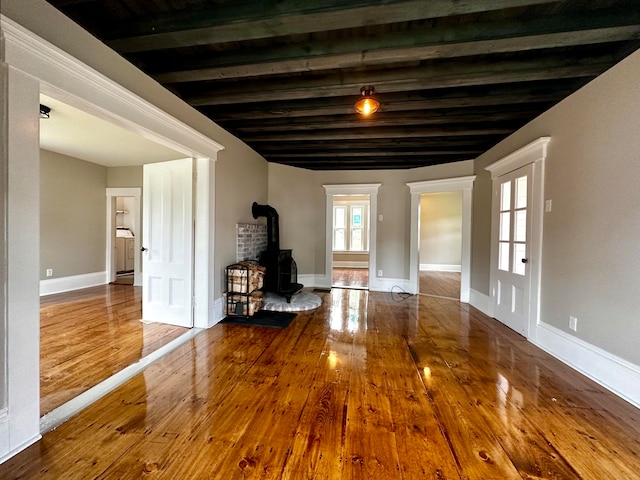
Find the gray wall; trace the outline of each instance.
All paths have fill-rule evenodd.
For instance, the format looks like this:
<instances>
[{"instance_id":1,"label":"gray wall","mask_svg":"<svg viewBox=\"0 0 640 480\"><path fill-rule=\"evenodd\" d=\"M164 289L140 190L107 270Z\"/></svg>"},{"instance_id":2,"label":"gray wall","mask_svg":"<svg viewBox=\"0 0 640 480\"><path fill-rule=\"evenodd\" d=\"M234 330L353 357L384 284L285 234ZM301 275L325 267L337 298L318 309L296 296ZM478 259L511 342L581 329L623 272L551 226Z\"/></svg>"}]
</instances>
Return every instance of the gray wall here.
<instances>
[{"instance_id":1,"label":"gray wall","mask_svg":"<svg viewBox=\"0 0 640 480\"><path fill-rule=\"evenodd\" d=\"M420 250L419 263L435 265L461 265L462 239L462 191L443 192L424 194L420 196Z\"/></svg>"},{"instance_id":2,"label":"gray wall","mask_svg":"<svg viewBox=\"0 0 640 480\"><path fill-rule=\"evenodd\" d=\"M41 149L40 165L40 279L46 279L46 268L53 268L53 278L105 271L106 231L106 201L105 190L107 182L107 168L102 166Z\"/></svg>"},{"instance_id":3,"label":"gray wall","mask_svg":"<svg viewBox=\"0 0 640 480\"><path fill-rule=\"evenodd\" d=\"M544 198L553 200L553 211L544 214L542 278L541 293L541 320L567 332L569 314L578 317L578 330L570 333L593 345L640 365L640 326L636 297L640 289L640 257L638 253L640 223L640 50L629 57L566 99L478 158L476 162L477 179L474 190L473 242L472 251L472 288L485 294L489 292L490 220L490 179L485 167L541 136L551 136L546 164Z\"/></svg>"},{"instance_id":4,"label":"gray wall","mask_svg":"<svg viewBox=\"0 0 640 480\"><path fill-rule=\"evenodd\" d=\"M383 215L383 222L377 221L377 269L383 269L385 278L409 279L410 205L410 192L405 183L471 175L473 168L473 161L406 170L339 171L312 171L276 164L269 164L269 202L277 209L281 219L281 234L286 240L287 248L293 248L300 274L325 274L325 222L326 194L322 184L333 184L381 183L378 194L378 215Z\"/></svg>"},{"instance_id":5,"label":"gray wall","mask_svg":"<svg viewBox=\"0 0 640 480\"><path fill-rule=\"evenodd\" d=\"M142 188L143 184L143 166L131 166L127 167L109 167L107 170L107 187L112 188Z\"/></svg>"}]
</instances>

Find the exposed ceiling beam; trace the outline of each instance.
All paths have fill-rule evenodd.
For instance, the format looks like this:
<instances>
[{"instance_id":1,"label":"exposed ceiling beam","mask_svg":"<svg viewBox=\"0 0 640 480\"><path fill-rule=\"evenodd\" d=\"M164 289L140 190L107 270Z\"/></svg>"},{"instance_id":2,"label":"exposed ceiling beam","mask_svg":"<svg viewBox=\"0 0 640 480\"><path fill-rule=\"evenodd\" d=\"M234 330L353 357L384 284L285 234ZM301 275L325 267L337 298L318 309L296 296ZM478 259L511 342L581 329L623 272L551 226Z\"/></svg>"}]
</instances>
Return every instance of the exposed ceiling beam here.
<instances>
[{"instance_id":1,"label":"exposed ceiling beam","mask_svg":"<svg viewBox=\"0 0 640 480\"><path fill-rule=\"evenodd\" d=\"M548 3L557 3L558 0L478 0L470 1L448 0L412 0L398 1L389 0L377 6L365 1L354 6L353 2L309 2L300 7L300 2L267 2L264 8L255 10L244 8L240 5L207 13L200 11L181 20L174 15L164 27L161 19L156 19L156 26L128 25L126 29L135 30L148 29L148 34L110 40L106 42L112 48L122 53L186 47L216 43L235 42L272 37L360 27L441 17ZM211 25L198 28L191 27L206 20ZM182 24L184 29L177 31L171 25ZM161 33L149 33L164 29L168 30Z\"/></svg>"},{"instance_id":2,"label":"exposed ceiling beam","mask_svg":"<svg viewBox=\"0 0 640 480\"><path fill-rule=\"evenodd\" d=\"M337 55L330 55L230 66L163 73L154 76L159 82L166 83L188 82L210 80L224 80L232 78L243 78L302 72L310 72L333 69L337 67L346 68L384 65L384 64L460 57L525 51L621 41L640 38L640 26L636 25L614 27L508 38L391 49L362 51Z\"/></svg>"},{"instance_id":3,"label":"exposed ceiling beam","mask_svg":"<svg viewBox=\"0 0 640 480\"><path fill-rule=\"evenodd\" d=\"M463 65L435 63L413 68L401 68L378 71L341 73L321 76L317 78L291 78L285 82L279 79L224 85L212 87L198 95L184 95L192 106L199 106L258 102L338 96L357 95L361 86L371 84L381 93L496 84L565 78L594 77L613 61L610 54L587 59L546 58L539 60L510 60L496 61L492 63L480 61Z\"/></svg>"},{"instance_id":4,"label":"exposed ceiling beam","mask_svg":"<svg viewBox=\"0 0 640 480\"><path fill-rule=\"evenodd\" d=\"M522 110L507 112L495 112L461 115L445 115L445 114L430 116L418 113L407 115L395 116L382 113L366 118L360 116L356 114L339 117L311 117L317 120L310 120L308 116L304 118L309 121L297 122L289 121L288 123L280 121L265 122L258 124L242 124L236 128L231 124L222 123L222 126L229 126L233 131L245 133L254 132L269 132L288 131L348 128L367 128L382 127L438 125L491 122L502 121L514 121L531 118L537 115L541 111Z\"/></svg>"},{"instance_id":5,"label":"exposed ceiling beam","mask_svg":"<svg viewBox=\"0 0 640 480\"><path fill-rule=\"evenodd\" d=\"M484 125L475 125L444 127L414 128L377 128L342 130L326 130L278 133L269 133L265 135L255 134L248 134L243 137L246 141L252 143L280 141L321 140L378 139L390 139L395 138L399 139L414 138L441 137L451 136L452 137L473 135L477 136L492 135L506 135L514 131L513 126L490 126Z\"/></svg>"}]
</instances>

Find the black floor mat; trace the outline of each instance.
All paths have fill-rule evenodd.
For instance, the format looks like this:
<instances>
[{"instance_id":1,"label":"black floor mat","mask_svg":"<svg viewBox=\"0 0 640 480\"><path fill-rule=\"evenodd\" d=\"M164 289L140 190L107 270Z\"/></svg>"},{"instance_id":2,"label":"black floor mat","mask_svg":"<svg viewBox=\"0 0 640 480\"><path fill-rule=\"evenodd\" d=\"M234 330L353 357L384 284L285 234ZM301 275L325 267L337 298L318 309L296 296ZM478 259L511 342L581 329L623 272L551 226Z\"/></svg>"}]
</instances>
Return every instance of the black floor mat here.
<instances>
[{"instance_id":1,"label":"black floor mat","mask_svg":"<svg viewBox=\"0 0 640 480\"><path fill-rule=\"evenodd\" d=\"M253 315L252 317L246 318L239 316L228 316L219 323L226 324L233 324L249 326L258 326L284 329L288 327L291 322L297 315L296 313L288 312L283 312L260 310Z\"/></svg>"}]
</instances>

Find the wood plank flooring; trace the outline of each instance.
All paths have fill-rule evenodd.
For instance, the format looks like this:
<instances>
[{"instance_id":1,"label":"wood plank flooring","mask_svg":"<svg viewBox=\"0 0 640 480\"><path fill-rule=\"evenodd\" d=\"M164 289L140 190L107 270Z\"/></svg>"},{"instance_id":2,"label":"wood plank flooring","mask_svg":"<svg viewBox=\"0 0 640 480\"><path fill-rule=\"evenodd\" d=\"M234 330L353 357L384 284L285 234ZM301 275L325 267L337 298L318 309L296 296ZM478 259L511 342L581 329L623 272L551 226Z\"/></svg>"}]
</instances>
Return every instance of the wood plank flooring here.
<instances>
[{"instance_id":1,"label":"wood plank flooring","mask_svg":"<svg viewBox=\"0 0 640 480\"><path fill-rule=\"evenodd\" d=\"M368 288L369 284L369 270L365 268L338 268L333 268L332 282L332 286L336 287L353 288L357 288L361 289Z\"/></svg>"},{"instance_id":2,"label":"wood plank flooring","mask_svg":"<svg viewBox=\"0 0 640 480\"><path fill-rule=\"evenodd\" d=\"M141 288L121 285L106 285L42 297L40 315L40 347L41 397L40 402L41 414L47 413L164 345L185 332L185 328L153 323L145 324L141 322Z\"/></svg>"},{"instance_id":3,"label":"wood plank flooring","mask_svg":"<svg viewBox=\"0 0 640 480\"><path fill-rule=\"evenodd\" d=\"M421 294L431 295L451 298L456 299L460 299L460 293L461 273L457 272L420 271L419 276L419 290Z\"/></svg>"},{"instance_id":4,"label":"wood plank flooring","mask_svg":"<svg viewBox=\"0 0 640 480\"><path fill-rule=\"evenodd\" d=\"M323 295L323 305L315 311L300 313L286 330L220 324L201 333L21 453L0 466L1 479L141 479L463 479L638 479L640 470L640 411L546 354L509 329L467 305L451 300L422 296L407 297L356 290L336 289Z\"/></svg>"}]
</instances>

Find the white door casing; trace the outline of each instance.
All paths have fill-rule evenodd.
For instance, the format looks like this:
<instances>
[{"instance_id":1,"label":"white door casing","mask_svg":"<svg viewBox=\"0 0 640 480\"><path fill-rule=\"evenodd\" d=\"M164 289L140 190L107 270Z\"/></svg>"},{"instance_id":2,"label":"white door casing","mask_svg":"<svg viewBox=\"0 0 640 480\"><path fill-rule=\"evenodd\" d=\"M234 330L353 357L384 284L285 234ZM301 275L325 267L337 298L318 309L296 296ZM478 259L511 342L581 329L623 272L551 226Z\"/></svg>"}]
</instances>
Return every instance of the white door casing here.
<instances>
[{"instance_id":1,"label":"white door casing","mask_svg":"<svg viewBox=\"0 0 640 480\"><path fill-rule=\"evenodd\" d=\"M143 198L143 294L142 312L144 320L189 327L193 326L192 292L193 280L193 241L194 237L193 210L193 159L184 159L144 165L143 188L145 194Z\"/></svg>"},{"instance_id":2,"label":"white door casing","mask_svg":"<svg viewBox=\"0 0 640 480\"><path fill-rule=\"evenodd\" d=\"M485 168L492 173L492 225L490 287L490 315L509 326L526 337L535 341L536 327L540 320L539 314L542 250L542 217L544 198L544 164L547 154L547 146L551 137L542 137ZM526 195L517 204L517 178L527 177ZM502 195L504 191L502 185L510 184L508 207ZM500 266L500 246L501 242L503 249L501 270ZM520 228L516 227L519 216ZM526 207L522 203L526 197ZM521 180L520 190L524 188ZM501 234L501 216L503 229ZM521 263L524 257L527 263Z\"/></svg>"},{"instance_id":3,"label":"white door casing","mask_svg":"<svg viewBox=\"0 0 640 480\"><path fill-rule=\"evenodd\" d=\"M410 190L411 200L410 260L410 275L409 284L411 289L410 293L419 294L419 246L420 196L425 193L461 191L463 196L462 227L461 282L460 295L460 302L469 303L470 293L470 269L471 247L471 225L472 193L475 176L465 176L434 180L406 183Z\"/></svg>"}]
</instances>

